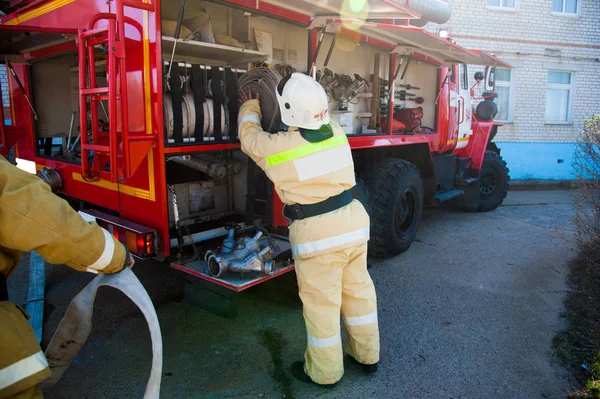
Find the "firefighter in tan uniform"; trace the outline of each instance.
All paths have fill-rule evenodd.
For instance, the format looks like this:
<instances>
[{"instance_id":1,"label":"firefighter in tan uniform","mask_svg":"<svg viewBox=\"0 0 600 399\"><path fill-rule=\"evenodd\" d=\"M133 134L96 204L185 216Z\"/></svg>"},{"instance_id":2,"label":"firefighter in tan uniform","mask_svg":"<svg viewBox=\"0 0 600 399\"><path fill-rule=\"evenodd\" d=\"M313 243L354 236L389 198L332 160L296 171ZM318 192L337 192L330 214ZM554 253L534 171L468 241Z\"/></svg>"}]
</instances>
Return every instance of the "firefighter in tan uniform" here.
<instances>
[{"instance_id":1,"label":"firefighter in tan uniform","mask_svg":"<svg viewBox=\"0 0 600 399\"><path fill-rule=\"evenodd\" d=\"M47 361L26 318L24 310L8 301L6 279L18 265L21 251L35 251L50 263L67 265L77 270L95 273L114 273L133 265L133 259L125 247L95 223L88 223L63 200L51 193L49 186L37 177L18 169L0 156L0 398L41 398L42 394L38 384L51 375Z\"/></svg>"},{"instance_id":2,"label":"firefighter in tan uniform","mask_svg":"<svg viewBox=\"0 0 600 399\"><path fill-rule=\"evenodd\" d=\"M297 362L292 367L292 374L298 379L324 385L334 385L343 375L343 354L340 333L340 311L349 336L344 349L360 364L366 373L376 372L379 359L379 338L375 289L367 270L367 242L369 238L369 217L362 204L353 198L350 190L356 184L352 157L347 138L338 124L329 121L327 96L321 85L308 76L296 72L278 85L277 94L283 122L290 127L288 131L272 134L262 131L259 99L253 99L252 93L242 93L239 100L244 102L239 111L239 134L242 150L263 169L274 184L276 192L285 204L284 215L291 220L290 238L308 337L304 362Z\"/></svg>"}]
</instances>

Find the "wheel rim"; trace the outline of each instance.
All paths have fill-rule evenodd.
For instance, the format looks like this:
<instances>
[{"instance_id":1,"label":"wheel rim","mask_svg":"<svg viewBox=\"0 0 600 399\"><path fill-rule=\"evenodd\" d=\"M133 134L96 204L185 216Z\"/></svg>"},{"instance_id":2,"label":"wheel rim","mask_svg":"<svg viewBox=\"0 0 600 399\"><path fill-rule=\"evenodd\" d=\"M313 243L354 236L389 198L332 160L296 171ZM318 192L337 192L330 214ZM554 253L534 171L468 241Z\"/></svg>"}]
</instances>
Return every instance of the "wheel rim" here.
<instances>
[{"instance_id":1,"label":"wheel rim","mask_svg":"<svg viewBox=\"0 0 600 399\"><path fill-rule=\"evenodd\" d=\"M498 173L495 169L491 168L485 168L482 172L481 180L480 185L480 192L482 196L487 197L491 196L496 190L498 182Z\"/></svg>"},{"instance_id":2,"label":"wheel rim","mask_svg":"<svg viewBox=\"0 0 600 399\"><path fill-rule=\"evenodd\" d=\"M417 207L417 194L413 187L406 187L402 193L397 203L395 215L395 229L396 233L401 239L405 239L411 234L414 227L415 214Z\"/></svg>"}]
</instances>

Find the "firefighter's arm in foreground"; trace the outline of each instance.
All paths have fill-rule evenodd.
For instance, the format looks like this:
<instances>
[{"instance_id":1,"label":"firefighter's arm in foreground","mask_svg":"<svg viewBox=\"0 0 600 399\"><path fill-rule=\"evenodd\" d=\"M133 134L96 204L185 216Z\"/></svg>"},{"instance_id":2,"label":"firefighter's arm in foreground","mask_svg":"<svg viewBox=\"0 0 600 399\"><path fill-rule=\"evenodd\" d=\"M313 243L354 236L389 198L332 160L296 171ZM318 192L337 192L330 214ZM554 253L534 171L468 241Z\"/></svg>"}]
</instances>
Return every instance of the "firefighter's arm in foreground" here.
<instances>
[{"instance_id":1,"label":"firefighter's arm in foreground","mask_svg":"<svg viewBox=\"0 0 600 399\"><path fill-rule=\"evenodd\" d=\"M238 118L238 134L240 141L242 151L258 164L262 169L264 166L265 158L269 155L286 149L286 139L282 133L273 134L263 131L261 124L262 117L259 100L251 98L244 101L240 108Z\"/></svg>"},{"instance_id":2,"label":"firefighter's arm in foreground","mask_svg":"<svg viewBox=\"0 0 600 399\"><path fill-rule=\"evenodd\" d=\"M77 270L95 273L115 273L133 264L127 249L110 234L95 223L88 223L62 199L52 193L48 185L37 177L19 169L0 156L0 247L26 252L34 250L47 261L54 264L65 264Z\"/></svg>"}]
</instances>

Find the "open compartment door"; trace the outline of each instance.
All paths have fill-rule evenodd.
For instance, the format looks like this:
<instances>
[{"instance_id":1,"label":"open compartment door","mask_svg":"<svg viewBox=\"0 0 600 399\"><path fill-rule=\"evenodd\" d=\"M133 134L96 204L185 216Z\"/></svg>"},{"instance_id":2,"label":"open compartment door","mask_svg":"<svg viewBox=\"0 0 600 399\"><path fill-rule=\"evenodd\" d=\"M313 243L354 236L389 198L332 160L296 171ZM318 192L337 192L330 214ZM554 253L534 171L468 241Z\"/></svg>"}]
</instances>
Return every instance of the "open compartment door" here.
<instances>
[{"instance_id":1,"label":"open compartment door","mask_svg":"<svg viewBox=\"0 0 600 399\"><path fill-rule=\"evenodd\" d=\"M469 50L473 53L477 54L478 58L477 62L472 62L471 64L486 66L500 67L504 68L513 69L513 66L506 62L498 58L494 55L488 52L480 50Z\"/></svg>"},{"instance_id":2,"label":"open compartment door","mask_svg":"<svg viewBox=\"0 0 600 399\"><path fill-rule=\"evenodd\" d=\"M430 62L439 64L470 63L469 61L478 58L477 54L463 47L448 39L444 39L432 33L417 27L392 25L388 24L365 24L361 30L363 33L387 42L394 46L393 52L405 55L419 54L428 58Z\"/></svg>"},{"instance_id":3,"label":"open compartment door","mask_svg":"<svg viewBox=\"0 0 600 399\"><path fill-rule=\"evenodd\" d=\"M225 4L268 15L306 26L314 26L321 25L331 18L340 19L358 19L365 21L397 20L418 19L423 15L410 7L410 2L403 2L396 0L368 0L368 7L343 0L330 0L326 1L306 0L287 1L283 0L224 0Z\"/></svg>"}]
</instances>

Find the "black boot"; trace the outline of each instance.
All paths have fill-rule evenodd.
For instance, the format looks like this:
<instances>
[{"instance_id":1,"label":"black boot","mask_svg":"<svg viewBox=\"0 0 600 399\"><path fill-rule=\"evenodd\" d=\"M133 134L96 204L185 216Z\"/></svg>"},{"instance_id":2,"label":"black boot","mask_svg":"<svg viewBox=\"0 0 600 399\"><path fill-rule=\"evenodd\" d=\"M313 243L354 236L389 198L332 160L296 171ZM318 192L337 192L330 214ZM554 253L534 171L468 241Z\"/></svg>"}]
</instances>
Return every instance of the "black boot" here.
<instances>
[{"instance_id":1,"label":"black boot","mask_svg":"<svg viewBox=\"0 0 600 399\"><path fill-rule=\"evenodd\" d=\"M352 362L360 366L364 373L369 374L373 374L377 372L378 370L378 362L374 364L364 364L359 362L351 356L349 354L348 358L349 357L351 361Z\"/></svg>"},{"instance_id":2,"label":"black boot","mask_svg":"<svg viewBox=\"0 0 600 399\"><path fill-rule=\"evenodd\" d=\"M338 383L330 384L319 384L315 382L305 373L304 368L304 362L298 361L292 364L291 370L291 374L297 379L304 382L312 383L324 388L334 388Z\"/></svg>"}]
</instances>

